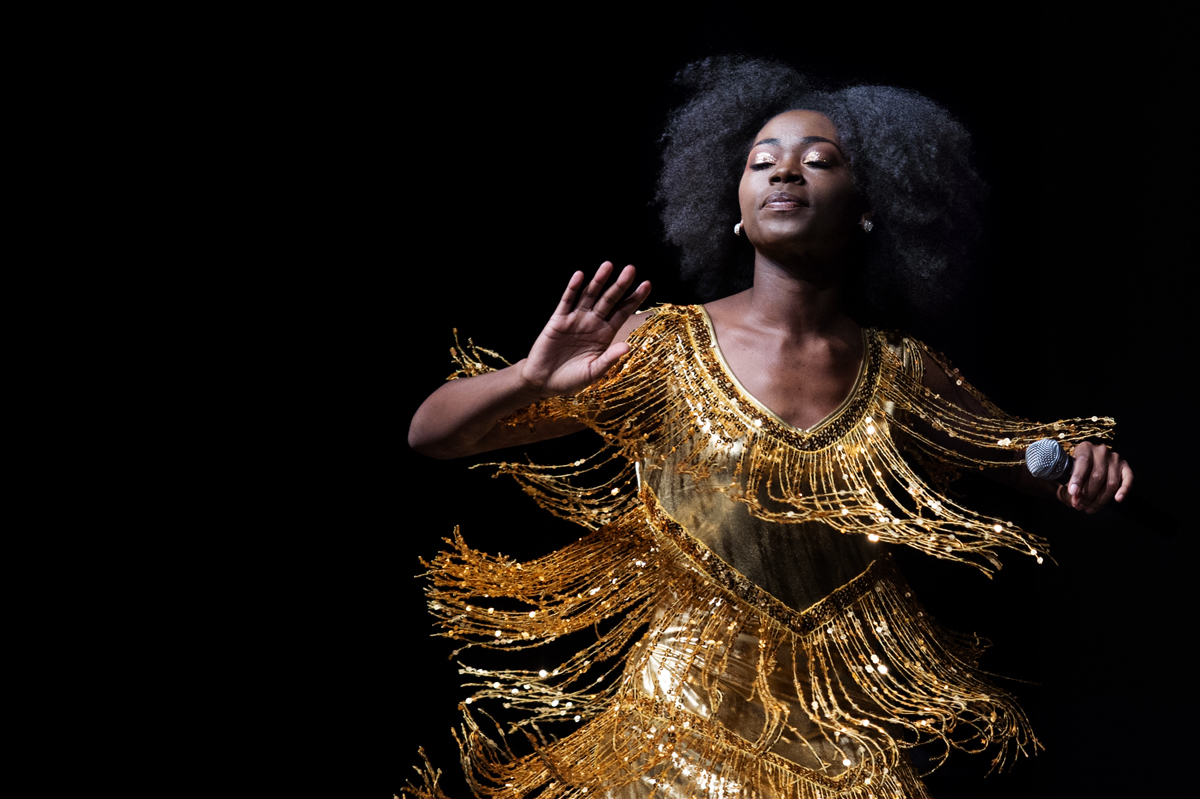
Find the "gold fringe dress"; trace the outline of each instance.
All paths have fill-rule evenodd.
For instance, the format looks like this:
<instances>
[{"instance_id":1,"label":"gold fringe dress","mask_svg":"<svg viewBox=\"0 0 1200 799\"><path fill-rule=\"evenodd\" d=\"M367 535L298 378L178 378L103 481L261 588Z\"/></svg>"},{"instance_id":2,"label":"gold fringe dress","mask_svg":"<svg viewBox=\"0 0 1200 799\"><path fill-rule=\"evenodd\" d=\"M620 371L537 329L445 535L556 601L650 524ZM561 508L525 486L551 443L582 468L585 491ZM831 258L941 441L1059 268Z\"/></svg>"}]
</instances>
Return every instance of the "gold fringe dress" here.
<instances>
[{"instance_id":1,"label":"gold fringe dress","mask_svg":"<svg viewBox=\"0 0 1200 799\"><path fill-rule=\"evenodd\" d=\"M510 424L568 417L584 421L607 442L599 454L564 466L500 463L543 506L588 528L590 533L546 557L522 563L469 548L456 530L450 548L428 563L428 601L443 635L472 646L519 650L592 627L592 641L551 671L464 669L476 691L466 702L459 743L468 783L477 796L609 799L810 799L928 797L904 750L928 742L973 751L995 746L995 764L1038 745L1019 706L978 674L977 660L987 642L941 629L924 611L879 542L906 544L936 557L972 563L989 574L1002 547L1043 559L1044 542L1005 520L981 516L955 503L912 469L900 449L931 467L1013 467L1031 441L1052 436L1070 450L1074 442L1107 435L1113 420L1099 417L1040 424L1006 415L965 382L943 358L911 338L865 329L864 355L854 390L834 413L807 431L791 427L743 390L723 359L703 307L661 306L630 338L632 350L602 381L573 397L551 399L515 415ZM478 348L457 351L462 377L488 370ZM480 727L475 716L488 698L512 717ZM442 796L434 771L426 767L424 787L408 786L412 796ZM508 741L519 730L533 743L521 754ZM609 478L588 488L578 484L588 471Z\"/></svg>"}]
</instances>

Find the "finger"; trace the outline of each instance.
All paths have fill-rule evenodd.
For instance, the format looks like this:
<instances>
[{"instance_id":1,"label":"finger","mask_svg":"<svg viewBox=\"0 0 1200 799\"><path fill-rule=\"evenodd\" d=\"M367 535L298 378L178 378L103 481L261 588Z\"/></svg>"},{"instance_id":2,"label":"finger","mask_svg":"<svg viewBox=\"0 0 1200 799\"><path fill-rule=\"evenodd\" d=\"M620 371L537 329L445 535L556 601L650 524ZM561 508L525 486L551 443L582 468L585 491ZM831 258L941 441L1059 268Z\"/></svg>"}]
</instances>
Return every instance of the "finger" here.
<instances>
[{"instance_id":1,"label":"finger","mask_svg":"<svg viewBox=\"0 0 1200 799\"><path fill-rule=\"evenodd\" d=\"M584 289L576 306L578 310L591 310L596 300L600 295L611 274L613 264L609 261L605 261L599 267L591 280Z\"/></svg>"},{"instance_id":2,"label":"finger","mask_svg":"<svg viewBox=\"0 0 1200 799\"><path fill-rule=\"evenodd\" d=\"M1082 486L1083 507L1086 512L1093 513L1099 508L1107 484L1109 459L1110 453L1106 445L1101 444L1092 449L1092 459L1091 468L1086 481Z\"/></svg>"},{"instance_id":3,"label":"finger","mask_svg":"<svg viewBox=\"0 0 1200 799\"><path fill-rule=\"evenodd\" d=\"M593 312L602 317L607 319L612 310L616 307L631 285L636 277L636 270L632 265L628 265L622 271L613 285L608 288L594 305Z\"/></svg>"},{"instance_id":4,"label":"finger","mask_svg":"<svg viewBox=\"0 0 1200 799\"><path fill-rule=\"evenodd\" d=\"M1121 485L1115 496L1115 500L1120 503L1126 498L1133 484L1133 473L1128 463L1122 460L1120 465L1121 479Z\"/></svg>"},{"instance_id":5,"label":"finger","mask_svg":"<svg viewBox=\"0 0 1200 799\"><path fill-rule=\"evenodd\" d=\"M574 305L575 300L581 286L585 279L585 274L581 271L576 271L571 277L559 303L554 311L555 315L564 315L569 314Z\"/></svg>"},{"instance_id":6,"label":"finger","mask_svg":"<svg viewBox=\"0 0 1200 799\"><path fill-rule=\"evenodd\" d=\"M617 308L612 317L612 322L619 326L642 305L651 292L651 285L649 281L643 281Z\"/></svg>"},{"instance_id":7,"label":"finger","mask_svg":"<svg viewBox=\"0 0 1200 799\"><path fill-rule=\"evenodd\" d=\"M595 372L593 376L596 380L605 373L622 357L630 350L630 346L624 341L614 342L594 363Z\"/></svg>"},{"instance_id":8,"label":"finger","mask_svg":"<svg viewBox=\"0 0 1200 799\"><path fill-rule=\"evenodd\" d=\"M1075 463L1067 488L1067 493L1070 497L1070 505L1075 508L1079 507L1082 489L1085 480L1090 473L1092 458L1091 445L1085 442L1075 447L1073 456Z\"/></svg>"},{"instance_id":9,"label":"finger","mask_svg":"<svg viewBox=\"0 0 1200 799\"><path fill-rule=\"evenodd\" d=\"M1101 492L1093 504L1093 512L1109 502L1114 496L1121 484L1122 480L1120 465L1121 461L1118 454L1110 450L1107 456L1104 482Z\"/></svg>"}]
</instances>

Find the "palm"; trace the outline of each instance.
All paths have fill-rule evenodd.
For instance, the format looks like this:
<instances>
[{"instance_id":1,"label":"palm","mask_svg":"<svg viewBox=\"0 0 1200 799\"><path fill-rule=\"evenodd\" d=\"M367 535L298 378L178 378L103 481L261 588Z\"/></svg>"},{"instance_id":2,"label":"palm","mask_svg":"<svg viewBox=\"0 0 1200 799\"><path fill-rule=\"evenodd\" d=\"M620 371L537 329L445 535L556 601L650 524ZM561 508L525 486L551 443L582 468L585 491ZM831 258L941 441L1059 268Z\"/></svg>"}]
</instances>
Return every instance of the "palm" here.
<instances>
[{"instance_id":1,"label":"palm","mask_svg":"<svg viewBox=\"0 0 1200 799\"><path fill-rule=\"evenodd\" d=\"M644 282L626 298L637 272L631 265L626 267L612 286L605 290L604 286L613 270L611 262L604 262L585 287L586 276L580 271L573 275L555 311L533 346L525 364L523 375L526 381L546 396L558 396L576 393L599 379L629 349L625 341L613 341L623 324L649 294L649 282Z\"/></svg>"}]
</instances>

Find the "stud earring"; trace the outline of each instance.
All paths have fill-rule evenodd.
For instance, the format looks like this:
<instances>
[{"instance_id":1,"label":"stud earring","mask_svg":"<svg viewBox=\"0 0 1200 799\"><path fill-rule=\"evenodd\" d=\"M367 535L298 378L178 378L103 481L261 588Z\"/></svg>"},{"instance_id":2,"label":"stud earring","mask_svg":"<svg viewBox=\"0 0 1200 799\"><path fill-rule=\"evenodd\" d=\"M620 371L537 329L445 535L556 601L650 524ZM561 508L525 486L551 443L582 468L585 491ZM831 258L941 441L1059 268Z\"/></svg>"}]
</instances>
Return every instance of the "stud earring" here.
<instances>
[{"instance_id":1,"label":"stud earring","mask_svg":"<svg viewBox=\"0 0 1200 799\"><path fill-rule=\"evenodd\" d=\"M741 236L742 226L742 222L740 221L735 224L733 229L736 236Z\"/></svg>"},{"instance_id":2,"label":"stud earring","mask_svg":"<svg viewBox=\"0 0 1200 799\"><path fill-rule=\"evenodd\" d=\"M859 223L865 233L870 233L874 226L872 221L864 219Z\"/></svg>"}]
</instances>

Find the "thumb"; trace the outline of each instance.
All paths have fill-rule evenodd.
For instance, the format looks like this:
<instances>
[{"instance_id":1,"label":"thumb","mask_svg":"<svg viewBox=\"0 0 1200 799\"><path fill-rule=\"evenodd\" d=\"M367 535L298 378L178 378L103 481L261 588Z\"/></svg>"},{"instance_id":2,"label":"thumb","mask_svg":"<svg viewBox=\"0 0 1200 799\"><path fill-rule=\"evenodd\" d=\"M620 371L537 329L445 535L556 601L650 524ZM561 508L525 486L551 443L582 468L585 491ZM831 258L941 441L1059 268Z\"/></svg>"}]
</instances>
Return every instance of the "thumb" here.
<instances>
[{"instance_id":1,"label":"thumb","mask_svg":"<svg viewBox=\"0 0 1200 799\"><path fill-rule=\"evenodd\" d=\"M596 359L595 364L597 371L597 379L606 372L626 354L630 351L630 347L628 343L624 341L621 341L612 343L601 356Z\"/></svg>"}]
</instances>

